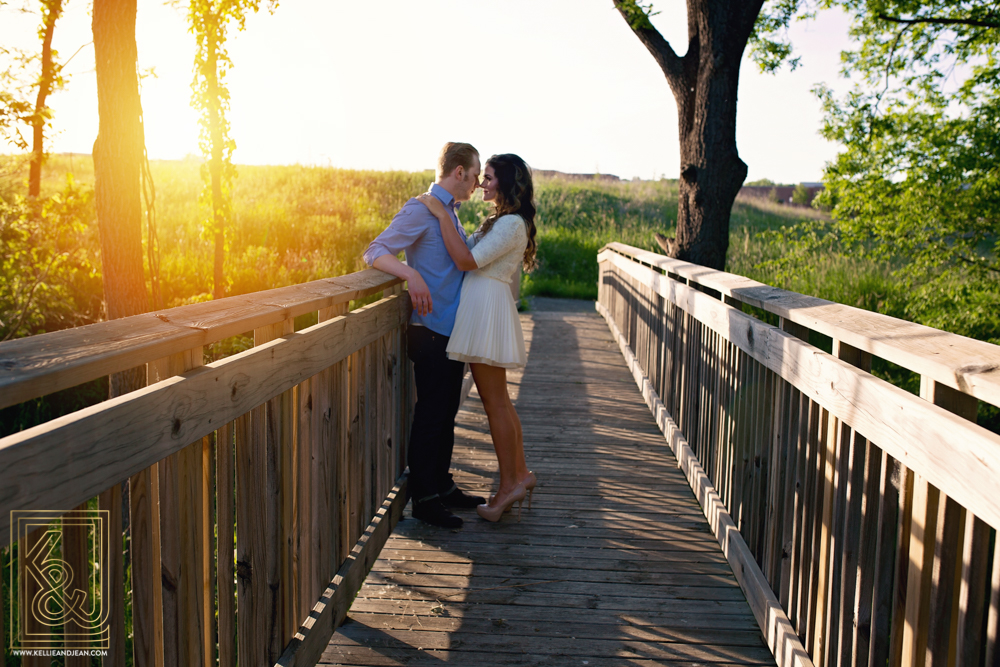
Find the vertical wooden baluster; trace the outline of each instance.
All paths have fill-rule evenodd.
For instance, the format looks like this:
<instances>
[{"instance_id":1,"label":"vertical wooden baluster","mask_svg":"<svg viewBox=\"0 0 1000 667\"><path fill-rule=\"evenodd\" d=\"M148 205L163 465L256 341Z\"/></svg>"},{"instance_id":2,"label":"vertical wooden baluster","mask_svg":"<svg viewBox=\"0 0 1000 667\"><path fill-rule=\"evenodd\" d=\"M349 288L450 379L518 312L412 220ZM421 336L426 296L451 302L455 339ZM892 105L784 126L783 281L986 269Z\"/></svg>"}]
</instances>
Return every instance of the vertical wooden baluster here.
<instances>
[{"instance_id":1,"label":"vertical wooden baluster","mask_svg":"<svg viewBox=\"0 0 1000 667\"><path fill-rule=\"evenodd\" d=\"M267 454L265 424L266 409L263 404L235 421L237 578L238 610L237 616L238 636L238 666L243 667L257 667L268 662L270 637L274 629L272 621L277 603L275 592L269 587L268 572L269 560L273 560L273 545L268 545L269 523L268 509Z\"/></svg>"},{"instance_id":2,"label":"vertical wooden baluster","mask_svg":"<svg viewBox=\"0 0 1000 667\"><path fill-rule=\"evenodd\" d=\"M987 615L986 642L984 660L985 665L992 667L1000 663L1000 532L998 532L994 541L992 557L992 570L990 580L990 590L989 607Z\"/></svg>"},{"instance_id":3,"label":"vertical wooden baluster","mask_svg":"<svg viewBox=\"0 0 1000 667\"><path fill-rule=\"evenodd\" d=\"M796 451L796 473L794 486L792 548L790 560L790 596L787 610L791 622L801 637L802 603L802 573L805 569L803 565L803 534L805 526L805 511L808 469L810 461L810 427L812 420L812 403L806 395L799 393L800 400L798 424L795 447Z\"/></svg>"},{"instance_id":4,"label":"vertical wooden baluster","mask_svg":"<svg viewBox=\"0 0 1000 667\"><path fill-rule=\"evenodd\" d=\"M123 536L122 530L123 520L123 503L121 485L116 484L99 495L99 508L107 513L108 527L109 532L107 562L102 564L106 569L101 573L102 589L102 602L108 610L108 625L110 633L110 642L108 653L102 660L103 667L126 667L124 571Z\"/></svg>"},{"instance_id":5,"label":"vertical wooden baluster","mask_svg":"<svg viewBox=\"0 0 1000 667\"><path fill-rule=\"evenodd\" d=\"M313 473L318 462L313 453L313 443L319 435L313 430L314 414L318 409L317 389L323 380L318 374L301 383L297 388L296 404L297 410L295 434L295 536L294 561L296 565L296 605L294 609L293 624L296 630L308 614L319 593L313 583L313 559L316 547L312 537Z\"/></svg>"},{"instance_id":6,"label":"vertical wooden baluster","mask_svg":"<svg viewBox=\"0 0 1000 667\"><path fill-rule=\"evenodd\" d=\"M178 654L181 658L181 664L193 665L205 663L206 657L203 653L208 629L205 625L205 595L204 584L207 574L204 570L206 553L203 486L203 443L199 441L179 451L180 491L178 500L180 535L180 565L178 581L179 637Z\"/></svg>"},{"instance_id":7,"label":"vertical wooden baluster","mask_svg":"<svg viewBox=\"0 0 1000 667\"><path fill-rule=\"evenodd\" d=\"M378 375L380 343L376 340L367 346L366 383L366 408L363 414L366 421L366 453L367 481L365 498L366 502L362 531L363 532L381 504L382 499L376 497L379 484L377 472L377 443L379 435L378 423L379 419L378 408Z\"/></svg>"},{"instance_id":8,"label":"vertical wooden baluster","mask_svg":"<svg viewBox=\"0 0 1000 667\"><path fill-rule=\"evenodd\" d=\"M265 476L265 564L266 580L270 593L267 603L271 606L266 612L266 633L257 636L259 641L266 642L268 660L276 660L284 646L284 635L291 624L288 620L293 608L292 592L294 588L287 579L290 568L290 548L292 521L291 504L294 498L291 487L294 478L290 469L293 431L292 409L293 391L288 391L264 403L264 417L251 422L255 437L263 437L266 457ZM260 346L294 332L294 321L290 319L254 330L254 345Z\"/></svg>"},{"instance_id":9,"label":"vertical wooden baluster","mask_svg":"<svg viewBox=\"0 0 1000 667\"><path fill-rule=\"evenodd\" d=\"M130 552L132 563L131 581L132 589L133 656L136 667L163 666L163 630L160 546L159 485L158 463L130 477Z\"/></svg>"},{"instance_id":10,"label":"vertical wooden baluster","mask_svg":"<svg viewBox=\"0 0 1000 667\"><path fill-rule=\"evenodd\" d=\"M202 614L203 640L202 654L206 665L216 663L217 630L216 626L215 587L216 574L215 567L215 560L216 549L215 538L217 534L214 497L215 483L215 447L214 438L207 436L202 439L202 472L201 479L202 517L200 530L202 569L201 610Z\"/></svg>"},{"instance_id":11,"label":"vertical wooden baluster","mask_svg":"<svg viewBox=\"0 0 1000 667\"><path fill-rule=\"evenodd\" d=\"M969 513L966 518L962 555L962 565L960 581L960 594L957 618L956 663L960 665L980 665L984 641L982 620L988 613L989 546L991 530L988 525Z\"/></svg>"},{"instance_id":12,"label":"vertical wooden baluster","mask_svg":"<svg viewBox=\"0 0 1000 667\"><path fill-rule=\"evenodd\" d=\"M821 548L824 495L827 480L826 471L831 416L827 410L819 407L819 420L817 426L815 450L816 460L812 472L814 483L810 516L811 524L810 531L811 537L809 583L808 619L806 625L807 644L815 644L817 631L820 625L821 607L820 587L821 571Z\"/></svg>"},{"instance_id":13,"label":"vertical wooden baluster","mask_svg":"<svg viewBox=\"0 0 1000 667\"><path fill-rule=\"evenodd\" d=\"M875 545L872 614L873 618L871 650L866 663L862 655L855 664L871 667L883 667L889 663L893 641L893 626L898 624L893 618L897 596L894 589L897 570L897 552L905 547L908 558L908 540L899 539L900 550L895 547L902 521L901 516L901 503L905 501L905 473L901 464L885 452L881 452L882 459L878 498L880 505L872 510L878 512L877 540Z\"/></svg>"},{"instance_id":14,"label":"vertical wooden baluster","mask_svg":"<svg viewBox=\"0 0 1000 667\"><path fill-rule=\"evenodd\" d=\"M66 592L72 595L83 595L77 609L91 609L92 599L89 589L89 575L92 570L89 560L88 539L88 530L77 521L63 522L63 558L70 567L73 577L73 586ZM64 635L64 649L83 649L90 648L90 643L84 638L89 631L71 618L66 621L66 635ZM90 667L91 661L90 656L80 656L68 655L64 657L64 667ZM85 512L89 508L85 502L73 510L77 512ZM7 616L0 616L6 622Z\"/></svg>"},{"instance_id":15,"label":"vertical wooden baluster","mask_svg":"<svg viewBox=\"0 0 1000 667\"><path fill-rule=\"evenodd\" d=\"M776 408L773 415L773 426L772 472L769 483L771 487L770 501L769 542L770 557L767 564L766 576L776 597L781 601L783 564L786 560L784 549L784 536L785 518L791 509L785 499L790 471L794 466L794 457L790 450L789 423L791 417L792 385L779 378L775 388L776 400Z\"/></svg>"},{"instance_id":16,"label":"vertical wooden baluster","mask_svg":"<svg viewBox=\"0 0 1000 667\"><path fill-rule=\"evenodd\" d=\"M235 482L234 459L234 423L224 425L216 431L216 505L217 527L217 552L218 630L218 641L219 667L235 667L236 661L235 640L236 634L234 572L235 509L234 504Z\"/></svg>"},{"instance_id":17,"label":"vertical wooden baluster","mask_svg":"<svg viewBox=\"0 0 1000 667\"><path fill-rule=\"evenodd\" d=\"M202 443L200 439L155 465L159 480L159 537L152 533L149 539L160 543L160 587L162 619L152 619L155 624L153 631L158 635L158 626L162 624L163 662L167 667L203 662L206 630L204 626L206 616L203 609L205 596L203 567L205 554L203 515ZM158 382L203 365L203 352L201 346L147 364L147 375L151 383Z\"/></svg>"},{"instance_id":18,"label":"vertical wooden baluster","mask_svg":"<svg viewBox=\"0 0 1000 667\"><path fill-rule=\"evenodd\" d=\"M379 507L393 487L395 478L393 474L393 451L394 441L393 426L395 414L393 400L393 386L395 371L392 352L393 348L393 335L391 331L381 338L381 364L377 370L380 380L380 420L382 433L379 443L381 450L380 458L382 486L378 495L379 501Z\"/></svg>"},{"instance_id":19,"label":"vertical wooden baluster","mask_svg":"<svg viewBox=\"0 0 1000 667\"><path fill-rule=\"evenodd\" d=\"M782 490L783 512L780 540L779 601L791 619L792 607L795 598L794 579L792 566L795 558L795 546L797 515L797 499L799 492L799 469L801 465L801 454L799 444L800 423L803 400L800 392L795 387L789 387L788 417L784 424L786 444L784 449L787 453L786 464L787 472L784 486Z\"/></svg>"},{"instance_id":20,"label":"vertical wooden baluster","mask_svg":"<svg viewBox=\"0 0 1000 667\"><path fill-rule=\"evenodd\" d=\"M903 646L905 637L906 613L911 555L910 551L912 520L914 504L915 477L912 471L900 464L900 510L898 514L897 543L893 585L894 595L892 614L892 624L890 636L890 650L889 665L902 665Z\"/></svg>"},{"instance_id":21,"label":"vertical wooden baluster","mask_svg":"<svg viewBox=\"0 0 1000 667\"><path fill-rule=\"evenodd\" d=\"M350 426L348 462L350 469L348 477L348 487L350 495L349 509L350 513L350 531L347 549L348 553L361 534L363 492L363 474L364 458L363 437L364 431L362 422L364 413L362 409L363 389L364 349L351 355L350 382Z\"/></svg>"},{"instance_id":22,"label":"vertical wooden baluster","mask_svg":"<svg viewBox=\"0 0 1000 667\"><path fill-rule=\"evenodd\" d=\"M726 504L733 519L739 528L742 493L742 484L741 465L746 436L748 413L748 393L752 375L751 361L749 356L741 350L737 353L739 357L739 373L737 381L737 389L735 411L735 419L732 442L730 447L729 460L726 467L727 473Z\"/></svg>"},{"instance_id":23,"label":"vertical wooden baluster","mask_svg":"<svg viewBox=\"0 0 1000 667\"><path fill-rule=\"evenodd\" d=\"M833 416L826 416L827 428L822 468L819 474L818 503L819 516L818 537L816 596L814 603L816 609L813 619L813 641L811 651L816 667L827 667L827 648L835 648L836 640L828 634L828 624L833 621L827 616L827 611L838 611L827 604L832 599L831 574L831 549L836 548L841 555L848 546L839 544L835 537L834 519L840 529L840 516L835 516L835 506L840 488L848 481L838 476L840 469L838 455L848 456L848 450L845 443L850 441L850 429ZM840 341L833 340L833 351L835 356L841 356ZM840 590L833 594L839 596Z\"/></svg>"},{"instance_id":24,"label":"vertical wooden baluster","mask_svg":"<svg viewBox=\"0 0 1000 667\"><path fill-rule=\"evenodd\" d=\"M339 529L338 538L337 567L344 560L352 547L350 540L352 521L351 506L353 463L351 456L354 435L352 423L353 405L353 374L351 369L355 362L353 353L340 362L341 370L339 381L339 406L338 421L339 435L338 440L337 479L338 515Z\"/></svg>"},{"instance_id":25,"label":"vertical wooden baluster","mask_svg":"<svg viewBox=\"0 0 1000 667\"><path fill-rule=\"evenodd\" d=\"M765 555L767 519L769 512L768 502L770 478L773 473L770 444L773 438L773 415L774 411L773 398L778 376L765 367L761 367L764 373L764 384L759 394L759 406L758 433L755 439L755 456L754 463L757 480L754 486L754 544L753 551L758 565L763 564Z\"/></svg>"},{"instance_id":26,"label":"vertical wooden baluster","mask_svg":"<svg viewBox=\"0 0 1000 667\"><path fill-rule=\"evenodd\" d=\"M32 649L48 649L54 647L56 641L49 628L38 619L31 607L31 602L41 591L40 585L28 570L29 555L39 542L46 539L46 531L44 527L32 531L20 537L18 544L19 587L23 593L18 609L21 632L26 646ZM44 667L52 663L48 657L29 655L21 657L23 667ZM118 552L121 553L121 541L118 540ZM120 518L117 524L112 524L112 530L115 525L121 526ZM124 641L121 649L124 651Z\"/></svg>"},{"instance_id":27,"label":"vertical wooden baluster","mask_svg":"<svg viewBox=\"0 0 1000 667\"><path fill-rule=\"evenodd\" d=\"M850 658L854 641L854 621L853 617L856 589L856 578L860 547L860 537L865 466L866 440L846 425L838 423L838 438L840 447L837 477L837 497L832 520L836 522L835 545L836 556L832 560L830 613L828 634L830 665L835 666Z\"/></svg>"},{"instance_id":28,"label":"vertical wooden baluster","mask_svg":"<svg viewBox=\"0 0 1000 667\"><path fill-rule=\"evenodd\" d=\"M310 468L312 495L310 499L311 511L310 534L314 551L307 600L309 609L315 603L335 572L332 568L334 556L334 526L336 519L334 496L334 477L336 409L333 403L333 379L336 365L324 370L313 379L312 394L313 401L311 413L312 423L310 428L312 435L309 445L311 463ZM336 307L329 307L318 311L318 322L322 323L336 317Z\"/></svg>"},{"instance_id":29,"label":"vertical wooden baluster","mask_svg":"<svg viewBox=\"0 0 1000 667\"><path fill-rule=\"evenodd\" d=\"M907 583L901 664L905 666L924 664L924 656L926 652L929 615L929 594L933 566L934 540L937 530L938 506L940 494L937 488L931 485L921 475L914 475L912 514L909 537L910 543L910 559Z\"/></svg>"},{"instance_id":30,"label":"vertical wooden baluster","mask_svg":"<svg viewBox=\"0 0 1000 667\"><path fill-rule=\"evenodd\" d=\"M837 665L841 646L849 657L853 649L854 619L850 617L855 608L856 574L860 545L859 538L861 527L864 482L867 469L867 442L839 420L831 417L828 439L824 504L823 535L820 572L822 578L819 599L828 602L827 616L820 615L817 619L817 640L814 646L814 655L825 654L830 657L829 665ZM871 355L836 339L832 342L834 356L866 371L870 370Z\"/></svg>"},{"instance_id":31,"label":"vertical wooden baluster","mask_svg":"<svg viewBox=\"0 0 1000 667\"><path fill-rule=\"evenodd\" d=\"M849 665L859 665L867 662L871 649L873 623L872 619L874 596L874 585L877 567L876 553L878 537L880 510L879 500L883 458L882 451L870 442L866 440L865 480L864 495L862 499L862 518L860 544L858 551L857 580L857 587L855 591L854 622L854 644L851 651ZM876 638L877 642L883 638Z\"/></svg>"}]
</instances>

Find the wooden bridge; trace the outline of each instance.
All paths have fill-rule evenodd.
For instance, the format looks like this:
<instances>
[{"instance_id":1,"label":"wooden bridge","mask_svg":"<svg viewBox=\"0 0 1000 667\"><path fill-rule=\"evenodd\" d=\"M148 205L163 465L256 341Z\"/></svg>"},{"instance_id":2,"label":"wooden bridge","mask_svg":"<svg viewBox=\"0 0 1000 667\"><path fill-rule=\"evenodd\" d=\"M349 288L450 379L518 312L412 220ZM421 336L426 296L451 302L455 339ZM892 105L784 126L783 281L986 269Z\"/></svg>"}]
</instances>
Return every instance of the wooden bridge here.
<instances>
[{"instance_id":1,"label":"wooden bridge","mask_svg":"<svg viewBox=\"0 0 1000 667\"><path fill-rule=\"evenodd\" d=\"M404 347L409 301L398 282L374 270L0 344L0 408L21 403L110 374L145 366L148 387L0 439L0 506L3 543L16 542L10 600L49 600L48 616L17 607L5 644L46 650L106 649L103 665L172 665L377 665L451 663L465 665L1000 665L999 437L974 423L979 402L1000 406L1000 347L775 288L614 243L601 251L598 311L525 313L530 362L512 381L530 463L541 479L532 508L495 526L470 517L461 531L436 530L406 517L405 445L414 393ZM487 491L496 473L485 418L474 392L461 411L454 464L463 487ZM873 356L920 376L919 396L870 375ZM78 595L60 583L65 572L95 573ZM209 363L220 343L249 345L253 347ZM96 613L96 638L81 617L58 614L68 608ZM30 557L57 538L45 569ZM91 665L90 656L66 655L64 665ZM51 656L22 657L22 664L49 664Z\"/></svg>"}]
</instances>

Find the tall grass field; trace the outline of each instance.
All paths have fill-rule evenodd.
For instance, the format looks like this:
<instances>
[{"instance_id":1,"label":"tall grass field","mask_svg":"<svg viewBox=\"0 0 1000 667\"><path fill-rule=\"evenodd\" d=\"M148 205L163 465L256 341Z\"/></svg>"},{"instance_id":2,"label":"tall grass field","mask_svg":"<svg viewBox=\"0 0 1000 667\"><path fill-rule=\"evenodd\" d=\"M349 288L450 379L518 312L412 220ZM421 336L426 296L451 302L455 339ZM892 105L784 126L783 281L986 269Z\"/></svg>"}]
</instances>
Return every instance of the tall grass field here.
<instances>
[{"instance_id":1,"label":"tall grass field","mask_svg":"<svg viewBox=\"0 0 1000 667\"><path fill-rule=\"evenodd\" d=\"M228 295L238 295L352 272L364 268L362 253L408 198L427 190L434 172L376 172L300 166L239 166L233 193L233 222L226 235L225 268ZM42 217L25 202L27 165L23 158L0 158L0 339L28 335L101 320L100 246L93 202L93 164L89 155L51 156L44 170ZM572 180L558 177L536 178L539 268L522 279L522 295L595 299L597 294L597 251L608 242L616 241L658 252L653 233L673 235L677 211L677 181ZM824 235L826 215L816 210L751 199L738 199L732 211L727 270L779 287L902 318L912 311L908 291L893 275L894 267L839 251L835 242L806 250L790 241L789 229ZM161 302L153 307L172 307L211 299L214 247L204 228L208 210L198 202L202 187L200 161L152 161L153 219L158 247ZM925 323L965 335L1000 343L999 318L970 318L946 312ZM79 406L75 403L11 422L9 410L0 411L0 435ZM486 216L489 206L477 196L460 208L460 219L470 232ZM911 390L916 379L886 366L880 373ZM144 245L149 243L148 221L144 219ZM28 309L23 308L28 290L33 290Z\"/></svg>"}]
</instances>

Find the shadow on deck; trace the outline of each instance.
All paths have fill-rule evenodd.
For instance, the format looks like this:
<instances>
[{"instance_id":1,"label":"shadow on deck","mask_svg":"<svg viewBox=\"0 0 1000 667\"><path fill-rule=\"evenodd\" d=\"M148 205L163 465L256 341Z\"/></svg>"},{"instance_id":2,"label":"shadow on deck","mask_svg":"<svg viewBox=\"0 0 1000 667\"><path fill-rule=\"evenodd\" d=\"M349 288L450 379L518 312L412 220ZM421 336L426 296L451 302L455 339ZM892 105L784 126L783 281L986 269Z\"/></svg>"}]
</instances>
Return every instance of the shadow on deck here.
<instances>
[{"instance_id":1,"label":"shadow on deck","mask_svg":"<svg viewBox=\"0 0 1000 667\"><path fill-rule=\"evenodd\" d=\"M539 477L532 510L525 505L520 523L511 515L492 525L466 511L463 530L434 529L405 515L388 542L320 662L344 665L386 665L451 663L465 665L775 664L749 607L688 484L640 394L604 321L593 311L558 310L543 301L521 317L530 352L525 370L508 374L511 392L522 421L529 466ZM462 488L486 495L496 479L496 466L483 407L474 389L459 415L453 469Z\"/></svg>"}]
</instances>

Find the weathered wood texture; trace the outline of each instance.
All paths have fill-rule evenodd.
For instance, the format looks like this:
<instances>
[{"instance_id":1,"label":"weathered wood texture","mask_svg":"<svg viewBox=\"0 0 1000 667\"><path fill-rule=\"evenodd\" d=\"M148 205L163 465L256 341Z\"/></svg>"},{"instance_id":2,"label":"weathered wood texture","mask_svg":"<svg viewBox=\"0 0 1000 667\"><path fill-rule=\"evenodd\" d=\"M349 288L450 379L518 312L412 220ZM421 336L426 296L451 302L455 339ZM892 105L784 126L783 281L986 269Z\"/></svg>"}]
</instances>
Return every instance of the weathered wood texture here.
<instances>
[{"instance_id":1,"label":"weathered wood texture","mask_svg":"<svg viewBox=\"0 0 1000 667\"><path fill-rule=\"evenodd\" d=\"M399 279L372 268L353 274L144 314L5 342L0 347L0 409L159 359L313 312L381 292L400 283Z\"/></svg>"},{"instance_id":2,"label":"weathered wood texture","mask_svg":"<svg viewBox=\"0 0 1000 667\"><path fill-rule=\"evenodd\" d=\"M993 491L1000 476L1000 437L975 424L977 400L1000 403L996 373L1000 348L844 306L799 295L613 243L600 253L600 308L620 336L647 401L712 482L747 547L741 562L759 584L744 589L772 646L774 637L759 601L774 595L816 665L989 665L996 654L998 581L996 528L1000 527L1000 507ZM869 374L873 354L922 374L922 394L916 397ZM781 327L772 327L739 310L742 302L779 314ZM832 356L808 344L810 330L834 337Z\"/></svg>"},{"instance_id":3,"label":"weathered wood texture","mask_svg":"<svg viewBox=\"0 0 1000 667\"><path fill-rule=\"evenodd\" d=\"M206 304L167 311L152 323L132 322L133 328L93 327L57 342L46 335L18 342L27 359L48 359L6 386L14 395L29 396L40 383L59 383L62 371L81 381L124 364L147 363L151 386L0 440L0 542L9 539L10 510L69 508L100 492L102 509L111 509L110 559L105 576L104 604L114 607L110 664L125 664L125 616L133 618L133 663L138 666L185 665L256 666L273 664L288 647L299 644L318 604L329 604L331 588L338 612L319 616L326 638L312 632L313 653L320 653L405 503L405 426L410 423L414 394L403 332L410 310L409 297L382 273L367 271L352 276ZM256 347L205 366L199 339L167 335L168 343L149 342L157 323L197 330L205 341L252 329ZM348 313L348 299L376 292L387 287L384 299ZM295 332L293 316L317 310L317 325ZM124 558L131 558L132 595L127 598L123 589ZM80 550L79 537L67 531L67 555ZM131 548L122 550L121 530L130 522ZM86 556L72 555L75 570L86 571ZM129 482L129 502L122 508L122 480ZM57 648L63 641L58 631L50 635ZM348 525L344 541L336 537Z\"/></svg>"},{"instance_id":4,"label":"weathered wood texture","mask_svg":"<svg viewBox=\"0 0 1000 667\"><path fill-rule=\"evenodd\" d=\"M754 306L886 360L932 378L937 382L995 405L1000 404L1000 350L994 345L910 322L813 297L786 291L740 276L677 260L619 243L611 243L604 249L683 279L689 284L703 286L737 302Z\"/></svg>"},{"instance_id":5,"label":"weathered wood texture","mask_svg":"<svg viewBox=\"0 0 1000 667\"><path fill-rule=\"evenodd\" d=\"M599 317L591 310L584 313L529 313L521 316L530 351L526 369L508 374L510 389L523 425L527 460L539 479L530 510L526 501L518 523L516 508L497 525L483 521L472 511L458 511L467 522L460 531L437 530L407 516L400 522L320 662L341 665L419 665L445 663L463 665L614 665L775 664L743 595L659 429L642 402L615 342ZM497 468L482 404L474 390L459 415L453 466L459 485L484 496L497 482Z\"/></svg>"}]
</instances>

